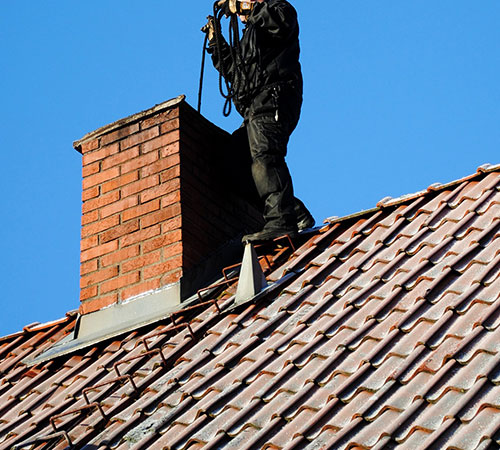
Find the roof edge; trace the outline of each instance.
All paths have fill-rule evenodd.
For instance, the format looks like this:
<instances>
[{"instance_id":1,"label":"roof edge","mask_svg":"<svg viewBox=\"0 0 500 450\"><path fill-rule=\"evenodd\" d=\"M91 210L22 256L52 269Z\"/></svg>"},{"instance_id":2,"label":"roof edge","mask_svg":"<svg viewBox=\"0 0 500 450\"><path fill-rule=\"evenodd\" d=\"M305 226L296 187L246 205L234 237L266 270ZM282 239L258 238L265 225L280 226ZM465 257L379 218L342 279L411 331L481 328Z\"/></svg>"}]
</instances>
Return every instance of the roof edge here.
<instances>
[{"instance_id":1,"label":"roof edge","mask_svg":"<svg viewBox=\"0 0 500 450\"><path fill-rule=\"evenodd\" d=\"M491 164L487 163L478 167L477 172L464 177L444 184L438 183L431 184L427 189L410 194L406 194L396 198L389 197L385 197L379 201L375 207L369 209L363 210L341 217L336 216L325 219L324 222L327 226L340 222L372 214L382 209L400 205L408 201L422 197L428 194L439 192L462 183L492 172L500 172L500 164Z\"/></svg>"},{"instance_id":2,"label":"roof edge","mask_svg":"<svg viewBox=\"0 0 500 450\"><path fill-rule=\"evenodd\" d=\"M74 141L73 146L79 152L82 145L89 141L100 137L103 135L143 119L147 118L156 114L172 108L172 107L176 106L185 101L186 96L183 94L161 103L143 111L134 114L99 128L96 130L86 134L81 139Z\"/></svg>"}]
</instances>

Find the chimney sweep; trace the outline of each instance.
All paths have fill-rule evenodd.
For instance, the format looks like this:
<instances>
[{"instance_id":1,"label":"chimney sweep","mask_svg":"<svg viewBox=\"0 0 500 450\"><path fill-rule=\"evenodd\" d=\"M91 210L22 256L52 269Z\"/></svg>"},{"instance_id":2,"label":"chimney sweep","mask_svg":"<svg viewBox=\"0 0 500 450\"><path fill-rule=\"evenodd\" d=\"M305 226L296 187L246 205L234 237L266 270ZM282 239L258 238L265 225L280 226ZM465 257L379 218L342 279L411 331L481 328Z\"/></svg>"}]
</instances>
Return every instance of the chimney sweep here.
<instances>
[{"instance_id":1,"label":"chimney sweep","mask_svg":"<svg viewBox=\"0 0 500 450\"><path fill-rule=\"evenodd\" d=\"M287 0L257 0L253 1L221 0L214 3L214 15L208 17L208 24L202 29L207 35L208 49L215 67L220 72L220 90L226 101L224 116L230 115L231 100L244 119L243 125L233 133L234 151L242 153L242 161L246 152L251 158L251 174L261 201L265 225L261 231L243 237L243 242L265 242L287 234L293 238L298 232L314 226L314 219L303 203L294 196L292 181L285 159L289 139L299 120L302 102L303 84L300 62L299 29L296 10ZM230 17L229 44L223 37L221 23L223 16ZM238 17L245 25L240 40ZM227 89L224 93L223 80Z\"/></svg>"}]
</instances>

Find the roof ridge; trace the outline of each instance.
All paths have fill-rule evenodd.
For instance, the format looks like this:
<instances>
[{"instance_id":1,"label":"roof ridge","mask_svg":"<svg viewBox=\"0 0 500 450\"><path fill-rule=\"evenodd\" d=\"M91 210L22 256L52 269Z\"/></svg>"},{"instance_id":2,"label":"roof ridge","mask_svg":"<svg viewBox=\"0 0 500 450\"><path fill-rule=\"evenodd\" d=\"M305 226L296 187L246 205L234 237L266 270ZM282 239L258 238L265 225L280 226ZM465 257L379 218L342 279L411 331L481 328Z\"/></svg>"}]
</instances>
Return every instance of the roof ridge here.
<instances>
[{"instance_id":1,"label":"roof ridge","mask_svg":"<svg viewBox=\"0 0 500 450\"><path fill-rule=\"evenodd\" d=\"M438 182L432 184L426 189L412 193L405 194L395 198L388 196L383 198L377 203L375 207L359 211L342 217L334 216L324 219L324 223L328 225L371 214L385 208L399 205L410 200L414 200L429 194L439 192L454 186L473 179L477 177L482 177L491 172L500 171L500 164L494 164L486 163L480 166L479 166L475 173L469 175L443 184Z\"/></svg>"}]
</instances>

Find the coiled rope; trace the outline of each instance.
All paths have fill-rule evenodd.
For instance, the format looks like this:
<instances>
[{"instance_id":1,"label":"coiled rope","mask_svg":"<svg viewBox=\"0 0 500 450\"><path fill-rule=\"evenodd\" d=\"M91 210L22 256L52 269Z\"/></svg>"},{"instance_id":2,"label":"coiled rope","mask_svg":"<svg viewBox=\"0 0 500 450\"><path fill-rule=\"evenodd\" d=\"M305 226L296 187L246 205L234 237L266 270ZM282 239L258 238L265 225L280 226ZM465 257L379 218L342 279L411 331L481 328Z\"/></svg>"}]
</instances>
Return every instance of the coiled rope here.
<instances>
[{"instance_id":1,"label":"coiled rope","mask_svg":"<svg viewBox=\"0 0 500 450\"><path fill-rule=\"evenodd\" d=\"M229 17L229 52L233 69L233 74L232 78L227 74L223 58L223 48L224 38L222 30L222 22L225 12L219 5L219 1L215 1L213 8L214 33L215 49L219 63L219 89L220 93L225 100L223 111L224 117L228 117L231 113L232 109L232 99L241 92L247 79L247 73L243 61L240 44L240 35L239 24L237 16L232 13ZM203 43L202 58L198 99L198 112L201 112L203 82L206 59L206 54L210 48L207 47L208 39L208 32Z\"/></svg>"}]
</instances>

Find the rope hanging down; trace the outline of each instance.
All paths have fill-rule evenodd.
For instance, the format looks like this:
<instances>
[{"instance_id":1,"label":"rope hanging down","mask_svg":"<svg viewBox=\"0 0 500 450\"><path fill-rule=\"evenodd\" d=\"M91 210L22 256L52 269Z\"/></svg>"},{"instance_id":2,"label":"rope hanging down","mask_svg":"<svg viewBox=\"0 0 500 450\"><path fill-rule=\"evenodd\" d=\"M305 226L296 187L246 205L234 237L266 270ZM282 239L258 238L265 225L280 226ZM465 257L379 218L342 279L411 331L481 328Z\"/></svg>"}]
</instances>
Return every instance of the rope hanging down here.
<instances>
[{"instance_id":1,"label":"rope hanging down","mask_svg":"<svg viewBox=\"0 0 500 450\"><path fill-rule=\"evenodd\" d=\"M219 1L215 1L213 8L213 16L209 16L208 19L213 21L214 29L215 52L220 65L219 74L219 89L220 93L225 100L223 111L224 117L228 117L232 109L232 99L239 93L242 88L247 77L246 71L244 67L240 44L240 34L238 18L234 13L229 16L229 42L228 42L230 61L232 69L232 76L226 72L223 56L223 48L225 41L222 30L222 19L226 13L224 9L219 6ZM206 54L210 48L207 47L208 39L208 32L204 38L198 100L198 112L201 112L202 95L204 74L206 59Z\"/></svg>"}]
</instances>

